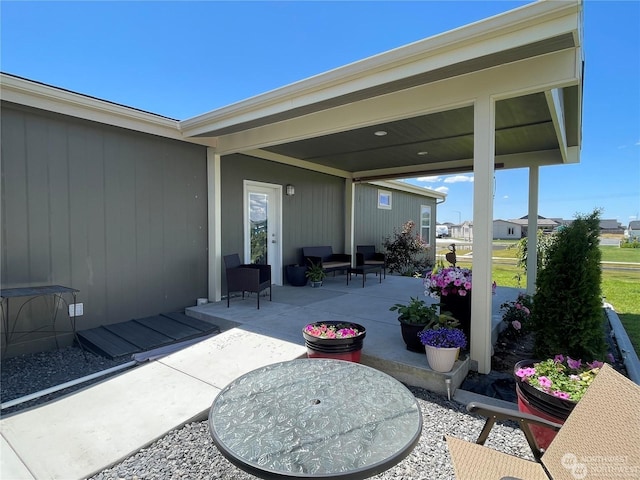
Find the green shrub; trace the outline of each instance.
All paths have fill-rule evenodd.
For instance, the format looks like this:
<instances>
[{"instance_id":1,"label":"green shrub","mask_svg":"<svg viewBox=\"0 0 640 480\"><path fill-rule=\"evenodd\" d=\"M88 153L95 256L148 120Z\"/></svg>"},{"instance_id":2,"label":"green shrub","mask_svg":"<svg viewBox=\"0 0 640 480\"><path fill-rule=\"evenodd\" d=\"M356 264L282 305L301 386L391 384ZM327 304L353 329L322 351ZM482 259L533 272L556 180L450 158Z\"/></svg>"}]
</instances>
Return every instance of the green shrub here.
<instances>
[{"instance_id":1,"label":"green shrub","mask_svg":"<svg viewBox=\"0 0 640 480\"><path fill-rule=\"evenodd\" d=\"M604 317L602 305L599 236L599 209L587 216L578 216L573 223L556 234L556 240L549 248L546 266L538 273L531 317L533 330L535 334L535 352L541 359L560 353L567 354L573 358L602 358L606 350L603 325Z\"/></svg>"},{"instance_id":2,"label":"green shrub","mask_svg":"<svg viewBox=\"0 0 640 480\"><path fill-rule=\"evenodd\" d=\"M634 236L633 241L631 238L627 238L620 241L620 247L623 248L640 248L640 242L638 238Z\"/></svg>"},{"instance_id":3,"label":"green shrub","mask_svg":"<svg viewBox=\"0 0 640 480\"><path fill-rule=\"evenodd\" d=\"M383 244L385 251L387 267L390 272L394 272L406 276L412 276L417 273L422 274L422 272L430 266L428 256L429 248L419 235L412 232L416 224L412 221L407 221L402 227L400 231L395 230L393 235L384 239Z\"/></svg>"}]
</instances>

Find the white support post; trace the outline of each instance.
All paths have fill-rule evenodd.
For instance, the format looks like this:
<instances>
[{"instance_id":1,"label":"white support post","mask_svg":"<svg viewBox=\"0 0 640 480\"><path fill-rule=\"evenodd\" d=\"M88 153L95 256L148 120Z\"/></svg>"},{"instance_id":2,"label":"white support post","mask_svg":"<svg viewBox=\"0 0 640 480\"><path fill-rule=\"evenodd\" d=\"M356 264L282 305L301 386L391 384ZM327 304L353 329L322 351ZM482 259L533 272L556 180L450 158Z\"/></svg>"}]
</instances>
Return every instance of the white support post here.
<instances>
[{"instance_id":1,"label":"white support post","mask_svg":"<svg viewBox=\"0 0 640 480\"><path fill-rule=\"evenodd\" d=\"M477 362L478 373L487 374L491 371L492 291L492 236L493 197L495 150L495 101L489 96L476 98L474 113L474 195L473 218L473 275L470 354L472 362Z\"/></svg>"},{"instance_id":2,"label":"white support post","mask_svg":"<svg viewBox=\"0 0 640 480\"><path fill-rule=\"evenodd\" d=\"M352 255L351 260L353 268L356 264L355 247L354 243L355 239L354 229L355 215L354 207L355 201L355 185L351 178L346 178L345 181L345 250L344 248L345 253Z\"/></svg>"},{"instance_id":3,"label":"white support post","mask_svg":"<svg viewBox=\"0 0 640 480\"><path fill-rule=\"evenodd\" d=\"M531 295L535 294L537 273L537 229L539 182L539 166L531 166L529 169L529 190L528 221L527 244L527 279L526 290L527 294Z\"/></svg>"},{"instance_id":4,"label":"white support post","mask_svg":"<svg viewBox=\"0 0 640 480\"><path fill-rule=\"evenodd\" d=\"M209 301L217 302L221 300L222 259L221 253L221 157L213 148L207 148L207 173L208 195L208 297Z\"/></svg>"}]
</instances>

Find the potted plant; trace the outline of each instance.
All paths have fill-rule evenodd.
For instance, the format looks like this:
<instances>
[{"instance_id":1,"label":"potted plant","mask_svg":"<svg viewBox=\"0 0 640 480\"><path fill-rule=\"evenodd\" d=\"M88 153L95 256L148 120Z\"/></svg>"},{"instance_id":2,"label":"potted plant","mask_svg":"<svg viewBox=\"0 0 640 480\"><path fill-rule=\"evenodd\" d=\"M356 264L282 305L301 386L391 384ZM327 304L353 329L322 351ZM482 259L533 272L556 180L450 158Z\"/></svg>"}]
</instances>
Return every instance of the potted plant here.
<instances>
[{"instance_id":1,"label":"potted plant","mask_svg":"<svg viewBox=\"0 0 640 480\"><path fill-rule=\"evenodd\" d=\"M466 337L470 339L471 303L472 279L472 269L454 266L445 267L441 264L424 277L425 295L429 296L440 300L441 309L450 312L460 323L460 327L463 331ZM494 294L497 286L494 281L492 286Z\"/></svg>"},{"instance_id":2,"label":"potted plant","mask_svg":"<svg viewBox=\"0 0 640 480\"><path fill-rule=\"evenodd\" d=\"M582 397L604 363L597 360L586 363L561 354L552 358L540 361L532 360L524 360L517 362L514 368L514 374L516 378L516 391L519 410L526 413L530 413L560 424L564 423L571 412ZM557 435L555 431L542 427L531 428L539 448L547 448L551 441Z\"/></svg>"},{"instance_id":3,"label":"potted plant","mask_svg":"<svg viewBox=\"0 0 640 480\"><path fill-rule=\"evenodd\" d=\"M528 331L530 321L532 305L532 296L520 292L516 300L502 303L499 309L503 312L502 321L505 325L504 330L505 337L510 340L516 340L522 337L524 333Z\"/></svg>"},{"instance_id":4,"label":"potted plant","mask_svg":"<svg viewBox=\"0 0 640 480\"><path fill-rule=\"evenodd\" d=\"M321 264L317 264L309 260L309 265L305 273L306 277L310 280L312 287L318 287L322 285L322 280L326 277L326 273L323 268Z\"/></svg>"},{"instance_id":5,"label":"potted plant","mask_svg":"<svg viewBox=\"0 0 640 480\"><path fill-rule=\"evenodd\" d=\"M438 321L437 304L429 305L424 301L416 297L410 297L409 303L405 305L397 303L389 308L390 311L397 311L399 315L398 320L400 323L402 336L408 350L423 353L425 348L420 342L417 336L418 333L425 328L432 328Z\"/></svg>"},{"instance_id":6,"label":"potted plant","mask_svg":"<svg viewBox=\"0 0 640 480\"><path fill-rule=\"evenodd\" d=\"M323 322L316 322L306 325L303 330L303 335L307 349L307 354L308 358L331 358L355 362L359 362L363 345L363 341L366 335L366 331L365 327L359 324L348 322L327 321Z\"/></svg>"},{"instance_id":7,"label":"potted plant","mask_svg":"<svg viewBox=\"0 0 640 480\"><path fill-rule=\"evenodd\" d=\"M458 357L460 348L466 348L467 342L467 337L461 329L457 328L444 327L423 330L417 335L424 346L428 362L431 369L438 372L450 372Z\"/></svg>"}]
</instances>

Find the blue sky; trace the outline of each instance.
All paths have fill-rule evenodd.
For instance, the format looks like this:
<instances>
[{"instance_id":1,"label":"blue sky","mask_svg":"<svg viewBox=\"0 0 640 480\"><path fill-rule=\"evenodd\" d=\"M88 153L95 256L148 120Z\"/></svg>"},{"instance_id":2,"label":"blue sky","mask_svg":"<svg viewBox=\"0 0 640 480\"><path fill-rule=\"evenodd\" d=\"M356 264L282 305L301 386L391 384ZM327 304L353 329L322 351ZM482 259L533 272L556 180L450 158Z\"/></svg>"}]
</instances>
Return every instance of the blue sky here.
<instances>
[{"instance_id":1,"label":"blue sky","mask_svg":"<svg viewBox=\"0 0 640 480\"><path fill-rule=\"evenodd\" d=\"M214 1L110 2L4 1L0 2L1 38L0 69L4 72L182 120L374 55L530 3L505 1L318 2L310 1L267 2ZM601 208L603 218L615 218L623 224L640 217L640 5L638 1L584 1L585 65L582 156L580 164L540 168L540 215L567 218ZM438 208L438 222L473 219L473 175L459 175L416 180L411 183L447 192L447 201ZM527 170L497 171L493 218L511 219L527 215Z\"/></svg>"}]
</instances>

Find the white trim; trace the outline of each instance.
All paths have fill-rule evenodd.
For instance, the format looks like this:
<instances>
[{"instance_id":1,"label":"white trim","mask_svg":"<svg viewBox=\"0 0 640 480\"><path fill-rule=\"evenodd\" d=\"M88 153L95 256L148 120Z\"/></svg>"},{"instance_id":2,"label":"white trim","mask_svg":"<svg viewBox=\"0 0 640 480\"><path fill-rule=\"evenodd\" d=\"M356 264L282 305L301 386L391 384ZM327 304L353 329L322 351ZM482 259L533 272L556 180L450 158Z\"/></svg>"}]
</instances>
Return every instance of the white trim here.
<instances>
[{"instance_id":1,"label":"white trim","mask_svg":"<svg viewBox=\"0 0 640 480\"><path fill-rule=\"evenodd\" d=\"M405 182L393 180L387 180L385 181L371 181L366 183L384 188L397 190L430 198L440 199L444 200L447 195L427 188L414 185Z\"/></svg>"},{"instance_id":2,"label":"white trim","mask_svg":"<svg viewBox=\"0 0 640 480\"><path fill-rule=\"evenodd\" d=\"M377 208L379 209L392 210L392 191L377 189Z\"/></svg>"},{"instance_id":3,"label":"white trim","mask_svg":"<svg viewBox=\"0 0 640 480\"><path fill-rule=\"evenodd\" d=\"M70 91L1 73L0 78L0 97L5 101L100 123L164 137L212 147L216 146L216 140L209 138L185 138L179 130L179 122L176 120Z\"/></svg>"}]
</instances>

